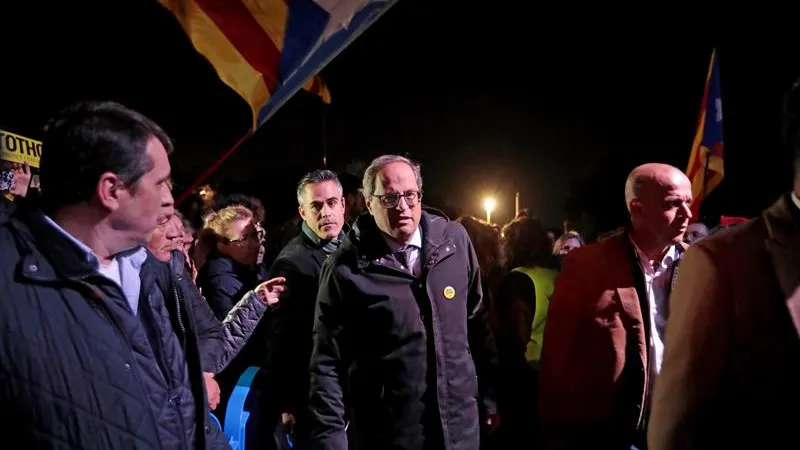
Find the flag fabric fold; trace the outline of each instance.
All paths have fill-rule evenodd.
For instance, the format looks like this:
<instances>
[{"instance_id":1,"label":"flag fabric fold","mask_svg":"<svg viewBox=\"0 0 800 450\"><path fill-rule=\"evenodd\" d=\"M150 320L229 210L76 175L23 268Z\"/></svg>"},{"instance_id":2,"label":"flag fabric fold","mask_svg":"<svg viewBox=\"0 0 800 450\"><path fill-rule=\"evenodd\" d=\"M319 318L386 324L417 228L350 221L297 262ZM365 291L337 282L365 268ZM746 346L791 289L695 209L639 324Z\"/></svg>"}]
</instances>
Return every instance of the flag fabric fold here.
<instances>
[{"instance_id":1,"label":"flag fabric fold","mask_svg":"<svg viewBox=\"0 0 800 450\"><path fill-rule=\"evenodd\" d=\"M298 90L303 89L319 96L326 104L331 102L330 91L318 72L347 45L398 0L158 0L177 20L197 51L211 63L221 80L245 100L253 111L253 129L261 125Z\"/></svg>"},{"instance_id":2,"label":"flag fabric fold","mask_svg":"<svg viewBox=\"0 0 800 450\"><path fill-rule=\"evenodd\" d=\"M704 200L721 182L724 176L724 161L723 154L724 146L722 102L719 67L716 51L713 51L709 68L707 75L699 119L686 173L692 184L692 189L694 200L692 206L693 220L698 220L701 205Z\"/></svg>"}]
</instances>

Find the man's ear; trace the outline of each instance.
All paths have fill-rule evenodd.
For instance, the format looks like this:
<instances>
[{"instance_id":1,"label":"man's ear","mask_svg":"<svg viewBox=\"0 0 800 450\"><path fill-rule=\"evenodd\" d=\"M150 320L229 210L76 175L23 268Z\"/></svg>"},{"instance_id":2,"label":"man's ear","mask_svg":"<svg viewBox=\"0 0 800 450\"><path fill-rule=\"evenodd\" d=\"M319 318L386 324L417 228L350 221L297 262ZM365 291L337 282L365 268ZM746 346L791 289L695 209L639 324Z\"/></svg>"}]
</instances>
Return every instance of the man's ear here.
<instances>
[{"instance_id":1,"label":"man's ear","mask_svg":"<svg viewBox=\"0 0 800 450\"><path fill-rule=\"evenodd\" d=\"M306 219L305 214L305 210L302 204L301 206L298 206L298 211L300 216L303 220L304 222Z\"/></svg>"},{"instance_id":2,"label":"man's ear","mask_svg":"<svg viewBox=\"0 0 800 450\"><path fill-rule=\"evenodd\" d=\"M368 200L366 196L364 196L364 202L365 206L370 214L373 215L372 206L371 202Z\"/></svg>"},{"instance_id":3,"label":"man's ear","mask_svg":"<svg viewBox=\"0 0 800 450\"><path fill-rule=\"evenodd\" d=\"M631 216L638 215L642 212L642 205L643 207L641 200L637 199L633 199L630 204L629 211Z\"/></svg>"},{"instance_id":4,"label":"man's ear","mask_svg":"<svg viewBox=\"0 0 800 450\"><path fill-rule=\"evenodd\" d=\"M117 175L110 172L106 172L101 175L96 187L96 194L100 204L111 212L119 209L121 196L128 195L127 189L122 181Z\"/></svg>"}]
</instances>

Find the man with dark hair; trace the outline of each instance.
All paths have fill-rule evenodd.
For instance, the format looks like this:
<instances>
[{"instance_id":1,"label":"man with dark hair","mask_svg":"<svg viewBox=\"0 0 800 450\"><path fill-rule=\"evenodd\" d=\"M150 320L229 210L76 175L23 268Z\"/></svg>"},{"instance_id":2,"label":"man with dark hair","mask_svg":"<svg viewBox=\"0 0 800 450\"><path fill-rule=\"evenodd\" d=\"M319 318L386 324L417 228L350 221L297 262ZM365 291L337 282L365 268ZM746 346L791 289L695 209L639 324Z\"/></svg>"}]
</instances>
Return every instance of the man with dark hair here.
<instances>
[{"instance_id":1,"label":"man with dark hair","mask_svg":"<svg viewBox=\"0 0 800 450\"><path fill-rule=\"evenodd\" d=\"M365 204L361 184L361 180L355 175L348 173L343 173L338 176L343 189L343 195L345 199L345 220L351 225L359 215L365 211Z\"/></svg>"},{"instance_id":2,"label":"man with dark hair","mask_svg":"<svg viewBox=\"0 0 800 450\"><path fill-rule=\"evenodd\" d=\"M785 103L784 138L794 153L794 187L758 217L748 222L722 231L695 243L687 251L671 300L663 370L656 384L648 438L651 450L718 448L778 448L796 440L797 415L793 410L800 402L800 255L800 96L800 85L795 84Z\"/></svg>"},{"instance_id":3,"label":"man with dark hair","mask_svg":"<svg viewBox=\"0 0 800 450\"><path fill-rule=\"evenodd\" d=\"M308 407L309 378L308 365L312 349L312 334L315 307L321 267L326 258L338 248L344 237L342 231L345 221L346 202L343 196L343 190L336 174L329 170L318 170L307 174L298 182L297 191L298 211L302 220L301 233L287 244L274 262L270 271L270 277L285 277L288 289L276 313L269 340L272 344L272 354L269 360L269 372L275 386L279 386L272 407L277 409L283 424L294 424L295 448L303 449L310 448L307 413Z\"/></svg>"},{"instance_id":4,"label":"man with dark hair","mask_svg":"<svg viewBox=\"0 0 800 450\"><path fill-rule=\"evenodd\" d=\"M202 373L198 337L191 304L182 298L168 264L155 261L143 247L153 230L173 215L173 200L169 188L171 140L153 121L116 103L80 103L61 112L46 128L41 163L42 211L20 208L0 229L0 337L0 433L14 437L19 447L86 449L188 449L227 448L223 435L205 424L209 416Z\"/></svg>"}]
</instances>

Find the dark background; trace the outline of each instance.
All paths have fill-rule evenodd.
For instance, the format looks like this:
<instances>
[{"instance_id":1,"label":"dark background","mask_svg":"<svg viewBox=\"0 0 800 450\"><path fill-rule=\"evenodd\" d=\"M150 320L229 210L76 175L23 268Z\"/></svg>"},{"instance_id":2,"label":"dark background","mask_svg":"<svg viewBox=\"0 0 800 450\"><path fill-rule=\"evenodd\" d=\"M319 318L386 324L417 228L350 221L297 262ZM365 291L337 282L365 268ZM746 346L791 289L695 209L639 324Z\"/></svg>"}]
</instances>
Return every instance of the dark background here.
<instances>
[{"instance_id":1,"label":"dark background","mask_svg":"<svg viewBox=\"0 0 800 450\"><path fill-rule=\"evenodd\" d=\"M625 175L641 162L662 161L686 169L711 51L716 46L720 58L725 128L725 180L704 205L703 218L713 225L721 214L753 216L791 186L790 157L780 146L780 98L800 72L797 39L778 35L782 28L773 23L732 24L719 18L682 14L672 18L659 11L629 19L614 11L595 11L546 11L523 2L475 2L402 0L323 71L334 99L330 106L301 91L210 178L223 192L240 191L263 197L271 223L279 223L295 213L294 184L304 172L320 167L326 152L331 169L356 171L380 153L405 153L423 163L426 202L450 212L482 215L482 199L493 194L499 202L493 219L502 224L513 216L514 193L520 191L522 205L539 213L551 226L559 223L566 211L590 231L605 231L625 222L623 191ZM153 0L115 0L111 2L24 2L5 6L0 38L2 45L0 128L37 139L45 119L70 102L83 99L114 100L145 113L164 127L177 143L172 167L178 187L185 187L249 129L249 107L221 82L205 59L196 53L172 16ZM769 33L754 32L763 24Z\"/></svg>"}]
</instances>

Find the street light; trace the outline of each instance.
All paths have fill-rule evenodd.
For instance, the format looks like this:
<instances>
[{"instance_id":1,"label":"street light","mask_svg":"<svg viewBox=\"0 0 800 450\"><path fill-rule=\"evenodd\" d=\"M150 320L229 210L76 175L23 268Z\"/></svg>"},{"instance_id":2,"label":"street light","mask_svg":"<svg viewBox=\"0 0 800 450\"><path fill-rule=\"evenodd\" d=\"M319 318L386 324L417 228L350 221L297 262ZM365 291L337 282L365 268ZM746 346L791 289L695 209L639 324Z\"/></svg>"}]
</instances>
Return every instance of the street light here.
<instances>
[{"instance_id":1,"label":"street light","mask_svg":"<svg viewBox=\"0 0 800 450\"><path fill-rule=\"evenodd\" d=\"M491 224L491 214L495 207L495 202L494 198L487 198L484 202L484 207L486 211L487 222Z\"/></svg>"}]
</instances>

